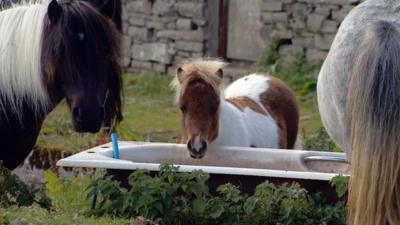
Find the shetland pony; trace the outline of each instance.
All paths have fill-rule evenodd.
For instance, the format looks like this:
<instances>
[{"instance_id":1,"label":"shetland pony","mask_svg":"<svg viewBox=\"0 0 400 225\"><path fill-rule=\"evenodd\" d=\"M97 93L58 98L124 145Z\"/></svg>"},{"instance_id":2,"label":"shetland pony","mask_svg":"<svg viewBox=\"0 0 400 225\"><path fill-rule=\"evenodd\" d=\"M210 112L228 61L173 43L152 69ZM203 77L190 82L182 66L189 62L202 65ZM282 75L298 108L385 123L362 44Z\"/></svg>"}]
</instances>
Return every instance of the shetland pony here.
<instances>
[{"instance_id":1,"label":"shetland pony","mask_svg":"<svg viewBox=\"0 0 400 225\"><path fill-rule=\"evenodd\" d=\"M319 106L324 125L331 136L342 148L347 153L351 163L351 175L348 200L348 224L353 225L400 225L400 75L400 2L395 0L367 0L352 10L343 22L334 41L320 73L317 88Z\"/></svg>"},{"instance_id":2,"label":"shetland pony","mask_svg":"<svg viewBox=\"0 0 400 225\"><path fill-rule=\"evenodd\" d=\"M177 73L172 85L176 89L177 99L181 112L182 134L181 142L186 144L192 158L203 158L209 144L248 147L293 148L297 135L299 116L297 102L292 92L283 82L274 77L257 73L246 76L236 81L224 90L219 89L223 75L222 69L225 64L217 60L193 60L185 63L177 69Z\"/></svg>"},{"instance_id":3,"label":"shetland pony","mask_svg":"<svg viewBox=\"0 0 400 225\"><path fill-rule=\"evenodd\" d=\"M122 119L121 108L121 59L120 34L109 18L102 14L86 2L75 0L53 0L48 3L44 2L22 3L0 11L0 143L0 159L8 169L12 169L19 165L30 152L35 143L43 121L47 114L64 98L71 110L73 128L79 132L98 132L102 125L112 128Z\"/></svg>"}]
</instances>

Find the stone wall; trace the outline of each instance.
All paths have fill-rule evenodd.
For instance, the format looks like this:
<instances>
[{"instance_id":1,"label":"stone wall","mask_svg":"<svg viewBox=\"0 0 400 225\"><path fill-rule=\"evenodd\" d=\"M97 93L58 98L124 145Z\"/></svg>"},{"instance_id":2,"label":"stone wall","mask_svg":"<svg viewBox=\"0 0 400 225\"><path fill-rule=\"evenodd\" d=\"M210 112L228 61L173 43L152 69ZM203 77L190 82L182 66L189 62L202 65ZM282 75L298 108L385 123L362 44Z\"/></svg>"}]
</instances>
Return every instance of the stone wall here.
<instances>
[{"instance_id":1,"label":"stone wall","mask_svg":"<svg viewBox=\"0 0 400 225\"><path fill-rule=\"evenodd\" d=\"M282 44L279 48L279 53L283 62L290 62L298 55L304 55L309 61L324 60L341 22L353 7L362 2L358 0L263 0L262 7L261 19L264 25L263 31L266 42L270 41L274 37L279 39Z\"/></svg>"},{"instance_id":2,"label":"stone wall","mask_svg":"<svg viewBox=\"0 0 400 225\"><path fill-rule=\"evenodd\" d=\"M241 19L239 13L228 16L228 60L254 62L265 46L271 43L271 39L280 40L279 53L284 63L291 62L298 55L304 55L309 60L324 60L340 23L351 9L361 1L359 0L228 0L229 12L241 12L245 5L251 3L254 7L249 8L251 17L245 13L240 14L247 18ZM216 52L218 40L218 10L219 0L122 0L124 41L124 67L131 72L146 69L155 70L164 73L173 73L178 63L189 57L216 56ZM249 58L243 58L250 49L256 49L257 53L249 54ZM252 30L252 23L243 23L251 18L257 26ZM230 44L231 40L237 40L238 44ZM249 29L245 32L241 31L240 26L246 26L243 30ZM251 48L244 43L252 42ZM231 36L240 35L239 39ZM235 54L243 57L234 58Z\"/></svg>"},{"instance_id":3,"label":"stone wall","mask_svg":"<svg viewBox=\"0 0 400 225\"><path fill-rule=\"evenodd\" d=\"M206 10L207 4L206 0L197 0L193 1L187 0L123 0L123 15L124 47L124 65L127 70L131 72L144 69L152 69L163 73L170 72L175 69L176 64L189 57L202 57L205 53L205 41L207 37L208 22L206 18Z\"/></svg>"}]
</instances>

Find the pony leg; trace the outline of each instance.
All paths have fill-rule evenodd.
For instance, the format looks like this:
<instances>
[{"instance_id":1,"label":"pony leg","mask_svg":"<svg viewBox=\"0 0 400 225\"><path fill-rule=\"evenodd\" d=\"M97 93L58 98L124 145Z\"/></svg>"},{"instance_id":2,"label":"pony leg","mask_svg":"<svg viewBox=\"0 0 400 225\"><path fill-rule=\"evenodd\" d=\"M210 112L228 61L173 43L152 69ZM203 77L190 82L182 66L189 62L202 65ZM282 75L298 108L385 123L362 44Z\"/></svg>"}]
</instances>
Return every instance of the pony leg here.
<instances>
[{"instance_id":1,"label":"pony leg","mask_svg":"<svg viewBox=\"0 0 400 225\"><path fill-rule=\"evenodd\" d=\"M387 223L391 225L400 224L400 96L400 34L398 29L395 25L388 22L381 21L368 25L363 41L359 48L352 72L347 99L346 123L348 133L350 136L349 147L352 153L351 166L351 175L348 204L348 225L383 225Z\"/></svg>"}]
</instances>

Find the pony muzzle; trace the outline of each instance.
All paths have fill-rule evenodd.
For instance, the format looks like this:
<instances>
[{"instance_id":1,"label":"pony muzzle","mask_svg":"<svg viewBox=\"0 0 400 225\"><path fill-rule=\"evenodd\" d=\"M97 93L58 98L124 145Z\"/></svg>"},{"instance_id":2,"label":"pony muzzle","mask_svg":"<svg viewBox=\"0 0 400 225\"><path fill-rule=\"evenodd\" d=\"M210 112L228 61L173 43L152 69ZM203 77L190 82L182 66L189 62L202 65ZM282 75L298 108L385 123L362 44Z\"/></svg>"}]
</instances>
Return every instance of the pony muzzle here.
<instances>
[{"instance_id":1,"label":"pony muzzle","mask_svg":"<svg viewBox=\"0 0 400 225\"><path fill-rule=\"evenodd\" d=\"M207 145L208 145L206 140L200 136L196 136L193 138L189 139L188 144L187 142L187 147L189 151L191 157L197 159L203 158L207 150Z\"/></svg>"},{"instance_id":2,"label":"pony muzzle","mask_svg":"<svg viewBox=\"0 0 400 225\"><path fill-rule=\"evenodd\" d=\"M82 132L97 133L100 129L102 125L104 118L104 108L102 107L85 108L81 107L74 107L72 110L72 118L74 129L78 132Z\"/></svg>"}]
</instances>

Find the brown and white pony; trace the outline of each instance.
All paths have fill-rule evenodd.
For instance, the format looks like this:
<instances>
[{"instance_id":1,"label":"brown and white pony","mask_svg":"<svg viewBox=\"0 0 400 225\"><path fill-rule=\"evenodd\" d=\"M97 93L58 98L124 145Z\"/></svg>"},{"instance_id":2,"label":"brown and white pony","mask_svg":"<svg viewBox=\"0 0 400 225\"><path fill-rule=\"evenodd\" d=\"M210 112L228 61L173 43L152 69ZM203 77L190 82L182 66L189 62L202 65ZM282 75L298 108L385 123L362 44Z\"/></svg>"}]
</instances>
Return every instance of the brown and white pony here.
<instances>
[{"instance_id":1,"label":"brown and white pony","mask_svg":"<svg viewBox=\"0 0 400 225\"><path fill-rule=\"evenodd\" d=\"M400 225L400 219L400 12L400 0L368 0L355 7L345 19L341 25L319 75L317 91L319 107L324 125L331 136L342 148L350 158L351 168L351 175L348 202L348 225Z\"/></svg>"},{"instance_id":2,"label":"brown and white pony","mask_svg":"<svg viewBox=\"0 0 400 225\"><path fill-rule=\"evenodd\" d=\"M172 84L176 91L181 112L182 134L181 142L186 143L192 158L203 158L209 144L218 145L249 147L286 148L293 148L297 135L299 116L297 103L295 97L289 88L280 80L271 76L256 73L244 77L236 81L224 90L220 88L223 75L222 69L226 63L216 60L203 60L199 59L186 62L177 69L176 77Z\"/></svg>"},{"instance_id":3,"label":"brown and white pony","mask_svg":"<svg viewBox=\"0 0 400 225\"><path fill-rule=\"evenodd\" d=\"M73 128L79 132L98 132L101 126L113 127L122 119L121 104L121 36L115 26L110 19L86 2L77 0L53 0L49 2L42 1L14 4L0 11L0 159L6 167L12 169L19 165L31 151L35 143L43 121L47 115L64 97L71 110Z\"/></svg>"}]
</instances>

